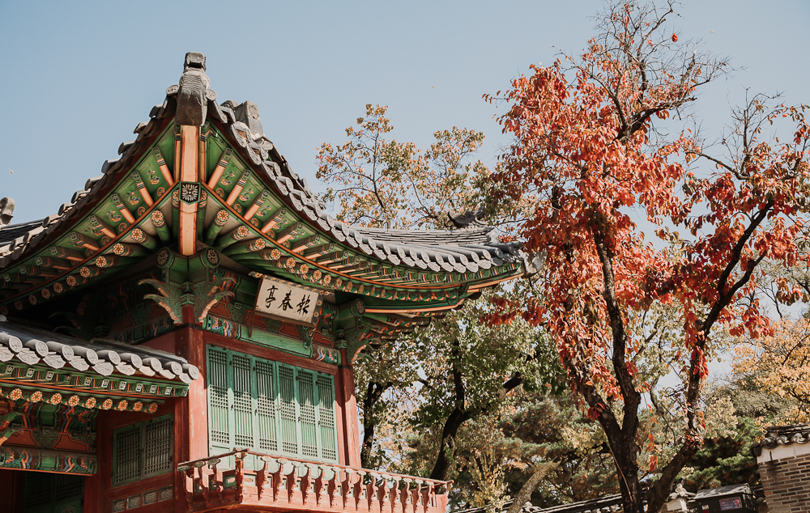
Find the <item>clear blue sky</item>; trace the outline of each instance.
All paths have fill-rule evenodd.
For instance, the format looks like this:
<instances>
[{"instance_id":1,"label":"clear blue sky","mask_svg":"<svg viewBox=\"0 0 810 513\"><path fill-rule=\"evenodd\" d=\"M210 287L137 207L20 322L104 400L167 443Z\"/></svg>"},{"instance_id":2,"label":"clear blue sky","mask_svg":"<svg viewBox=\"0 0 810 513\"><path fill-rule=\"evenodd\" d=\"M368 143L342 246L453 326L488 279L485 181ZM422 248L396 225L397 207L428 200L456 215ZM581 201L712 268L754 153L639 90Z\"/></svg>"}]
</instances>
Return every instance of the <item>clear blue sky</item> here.
<instances>
[{"instance_id":1,"label":"clear blue sky","mask_svg":"<svg viewBox=\"0 0 810 513\"><path fill-rule=\"evenodd\" d=\"M343 129L363 113L366 102L389 105L396 138L427 147L434 131L456 125L481 130L488 136L480 158L492 166L500 147L508 142L492 118L504 111L481 101L481 95L506 88L510 79L527 72L530 63L551 63L560 50L579 52L594 32L592 16L603 7L602 1L400 2L151 2L0 2L0 94L3 104L0 128L0 197L11 196L17 201L14 223L54 214L88 178L99 174L104 159L115 157L120 142L134 139L132 131L164 97L165 89L179 80L185 51L201 51L207 55L208 75L220 102L229 99L257 102L265 132L295 169L314 186L315 154L321 142L343 142ZM742 69L707 89L695 110L709 132L722 128L729 103L739 103L746 87L769 93L783 90L788 103L809 103L807 53L810 43L810 2L802 0L687 0L672 23L681 38L704 38L707 47Z\"/></svg>"}]
</instances>

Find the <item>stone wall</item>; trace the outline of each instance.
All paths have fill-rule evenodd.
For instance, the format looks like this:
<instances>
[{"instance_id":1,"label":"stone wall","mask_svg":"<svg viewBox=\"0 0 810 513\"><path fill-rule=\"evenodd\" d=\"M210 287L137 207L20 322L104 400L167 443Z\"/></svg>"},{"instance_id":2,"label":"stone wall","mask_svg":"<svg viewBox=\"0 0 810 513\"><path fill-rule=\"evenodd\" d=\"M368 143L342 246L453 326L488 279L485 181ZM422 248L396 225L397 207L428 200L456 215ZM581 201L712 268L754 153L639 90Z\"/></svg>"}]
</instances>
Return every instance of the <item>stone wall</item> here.
<instances>
[{"instance_id":1,"label":"stone wall","mask_svg":"<svg viewBox=\"0 0 810 513\"><path fill-rule=\"evenodd\" d=\"M757 459L768 508L768 513L807 513L810 509L810 453L804 445L798 446L792 445L778 447L771 450L765 449Z\"/></svg>"}]
</instances>

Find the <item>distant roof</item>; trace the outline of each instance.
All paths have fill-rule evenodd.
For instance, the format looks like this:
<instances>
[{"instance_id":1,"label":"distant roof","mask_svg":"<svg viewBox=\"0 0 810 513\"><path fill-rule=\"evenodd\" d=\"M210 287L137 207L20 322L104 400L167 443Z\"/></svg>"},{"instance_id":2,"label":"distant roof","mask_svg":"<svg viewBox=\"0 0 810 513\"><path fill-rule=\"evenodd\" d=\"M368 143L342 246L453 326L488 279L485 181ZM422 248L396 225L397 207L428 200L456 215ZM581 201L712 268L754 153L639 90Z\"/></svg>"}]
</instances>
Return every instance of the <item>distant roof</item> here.
<instances>
[{"instance_id":1,"label":"distant roof","mask_svg":"<svg viewBox=\"0 0 810 513\"><path fill-rule=\"evenodd\" d=\"M781 445L804 444L810 442L810 425L806 424L796 425L775 426L766 428L766 437L752 445L752 450L755 456L760 456L763 446L770 449Z\"/></svg>"},{"instance_id":2,"label":"distant roof","mask_svg":"<svg viewBox=\"0 0 810 513\"><path fill-rule=\"evenodd\" d=\"M554 506L547 508L542 508L535 506L528 502L524 504L520 511L524 513L615 513L623 511L621 494L613 494L597 498L564 505ZM479 508L474 508L455 510L451 513L486 513L486 508L481 507ZM513 503L510 501L503 505L502 513L506 512Z\"/></svg>"},{"instance_id":3,"label":"distant roof","mask_svg":"<svg viewBox=\"0 0 810 513\"><path fill-rule=\"evenodd\" d=\"M199 369L182 358L166 352L145 347L120 344L106 339L86 341L62 334L7 321L0 315L0 397L12 401L40 402L55 405L59 404L91 410L142 411L153 413L165 399L187 396L189 384L200 376Z\"/></svg>"},{"instance_id":4,"label":"distant roof","mask_svg":"<svg viewBox=\"0 0 810 513\"><path fill-rule=\"evenodd\" d=\"M703 489L698 491L695 495L694 499L697 500L720 496L746 494L753 495L752 491L747 483L739 484L710 489Z\"/></svg>"}]
</instances>

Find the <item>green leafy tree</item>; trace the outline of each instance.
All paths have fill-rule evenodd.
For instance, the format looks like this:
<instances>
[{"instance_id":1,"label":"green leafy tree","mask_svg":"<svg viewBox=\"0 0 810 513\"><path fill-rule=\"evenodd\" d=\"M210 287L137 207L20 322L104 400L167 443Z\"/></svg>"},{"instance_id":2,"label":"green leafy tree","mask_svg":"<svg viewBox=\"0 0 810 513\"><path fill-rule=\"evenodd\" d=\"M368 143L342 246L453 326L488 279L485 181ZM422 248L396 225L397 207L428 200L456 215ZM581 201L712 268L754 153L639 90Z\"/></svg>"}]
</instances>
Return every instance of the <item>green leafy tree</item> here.
<instances>
[{"instance_id":1,"label":"green leafy tree","mask_svg":"<svg viewBox=\"0 0 810 513\"><path fill-rule=\"evenodd\" d=\"M618 491L615 470L604 436L596 422L588 418L575 403L573 395L566 389L555 392L543 388L523 393L518 400L514 412L504 417L501 423L501 429L504 436L504 450L513 461L524 462L523 466L513 465L506 477L509 494L517 496L524 484L530 480L534 472L546 462L556 462L554 466L549 468L531 491L531 501L534 506L547 507L591 499Z\"/></svg>"},{"instance_id":2,"label":"green leafy tree","mask_svg":"<svg viewBox=\"0 0 810 513\"><path fill-rule=\"evenodd\" d=\"M337 218L352 224L386 228L418 227L423 228L446 228L451 226L447 213L477 209L484 202L475 184L488 177L490 170L479 160L469 161L485 139L482 133L457 127L433 133L435 141L427 151L422 152L412 143L401 143L385 138L395 129L387 117L387 107L370 105L366 106L366 116L357 119L357 126L345 129L348 141L340 145L322 144L318 154L319 168L316 176L330 185L322 199L338 205Z\"/></svg>"},{"instance_id":3,"label":"green leafy tree","mask_svg":"<svg viewBox=\"0 0 810 513\"><path fill-rule=\"evenodd\" d=\"M537 361L533 357L539 331L526 325L524 330L490 328L479 320L489 311L488 302L472 302L387 347L377 348L377 353L356 366L358 396L364 433L361 456L363 465L393 464L390 439L375 445L375 436L386 419L396 417L402 390L409 390L419 398L415 408L415 429L431 430L438 435L430 466L418 471L436 479L448 479L454 470L454 450L458 433L464 423L497 407L506 392L522 383L522 370ZM402 143L390 138L393 128L384 107L367 105L365 117L358 118L356 126L347 129L348 142L338 145L323 144L320 148L318 177L330 185L323 199L338 206L337 217L350 223L385 228L447 228L452 225L448 214L475 211L483 202L478 184L489 177L489 170L473 156L485 138L480 132L456 127L434 133L435 142L423 153L411 143Z\"/></svg>"}]
</instances>

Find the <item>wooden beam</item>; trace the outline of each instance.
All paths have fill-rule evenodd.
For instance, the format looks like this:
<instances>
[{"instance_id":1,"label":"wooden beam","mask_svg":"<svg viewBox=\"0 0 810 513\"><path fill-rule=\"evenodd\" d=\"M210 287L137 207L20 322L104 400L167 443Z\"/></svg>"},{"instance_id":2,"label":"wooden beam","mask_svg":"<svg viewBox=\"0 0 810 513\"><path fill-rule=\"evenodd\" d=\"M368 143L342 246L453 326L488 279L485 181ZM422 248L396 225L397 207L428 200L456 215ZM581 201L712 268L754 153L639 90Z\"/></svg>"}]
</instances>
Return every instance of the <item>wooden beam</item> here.
<instances>
[{"instance_id":1,"label":"wooden beam","mask_svg":"<svg viewBox=\"0 0 810 513\"><path fill-rule=\"evenodd\" d=\"M214 189L224 170L226 168L231 157L231 149L226 149L223 153L217 166L213 172L211 178L207 183L209 188Z\"/></svg>"},{"instance_id":2,"label":"wooden beam","mask_svg":"<svg viewBox=\"0 0 810 513\"><path fill-rule=\"evenodd\" d=\"M228 211L224 209L220 209L217 213L214 219L210 224L206 232L204 241L209 246L213 244L225 224L229 220L230 216Z\"/></svg>"},{"instance_id":3,"label":"wooden beam","mask_svg":"<svg viewBox=\"0 0 810 513\"><path fill-rule=\"evenodd\" d=\"M226 205L232 206L239 195L243 189L251 175L250 170L244 171L229 195L226 201Z\"/></svg>"},{"instance_id":4,"label":"wooden beam","mask_svg":"<svg viewBox=\"0 0 810 513\"><path fill-rule=\"evenodd\" d=\"M153 153L154 157L162 175L167 183L169 187L173 186L174 182L173 178L160 151L157 147L153 149Z\"/></svg>"},{"instance_id":5,"label":"wooden beam","mask_svg":"<svg viewBox=\"0 0 810 513\"><path fill-rule=\"evenodd\" d=\"M134 216L130 212L121 200L119 195L117 193L112 195L111 196L111 200L117 209L126 220L128 224L132 224L135 220Z\"/></svg>"},{"instance_id":6,"label":"wooden beam","mask_svg":"<svg viewBox=\"0 0 810 513\"><path fill-rule=\"evenodd\" d=\"M265 224L261 229L262 233L266 234L272 229L279 225L283 221L283 217L287 211L286 207L282 207L277 210L271 214L268 220Z\"/></svg>"},{"instance_id":7,"label":"wooden beam","mask_svg":"<svg viewBox=\"0 0 810 513\"><path fill-rule=\"evenodd\" d=\"M200 132L200 126L180 126L181 132L181 142L182 156L180 166L179 181L184 182L197 182L199 175L198 167ZM197 201L189 202L183 201L183 193L181 189L179 224L179 246L180 254L184 256L193 256L196 252L196 245ZM197 194L199 195L199 184L197 183Z\"/></svg>"},{"instance_id":8,"label":"wooden beam","mask_svg":"<svg viewBox=\"0 0 810 513\"><path fill-rule=\"evenodd\" d=\"M94 232L99 232L104 235L111 239L117 237L114 229L105 222L95 215L88 216L88 220Z\"/></svg>"},{"instance_id":9,"label":"wooden beam","mask_svg":"<svg viewBox=\"0 0 810 513\"><path fill-rule=\"evenodd\" d=\"M136 170L131 173L131 177L135 184L138 191L145 202L147 206L152 206L154 202L149 192L146 188L144 183L138 171Z\"/></svg>"},{"instance_id":10,"label":"wooden beam","mask_svg":"<svg viewBox=\"0 0 810 513\"><path fill-rule=\"evenodd\" d=\"M151 215L151 218L160 239L163 243L167 243L171 239L171 235L169 230L166 224L165 219L163 213L159 210L154 210Z\"/></svg>"},{"instance_id":11,"label":"wooden beam","mask_svg":"<svg viewBox=\"0 0 810 513\"><path fill-rule=\"evenodd\" d=\"M245 219L249 221L259 210L264 204L267 200L269 196L269 191L266 190L261 192L255 200L253 204L247 211L244 216Z\"/></svg>"}]
</instances>

